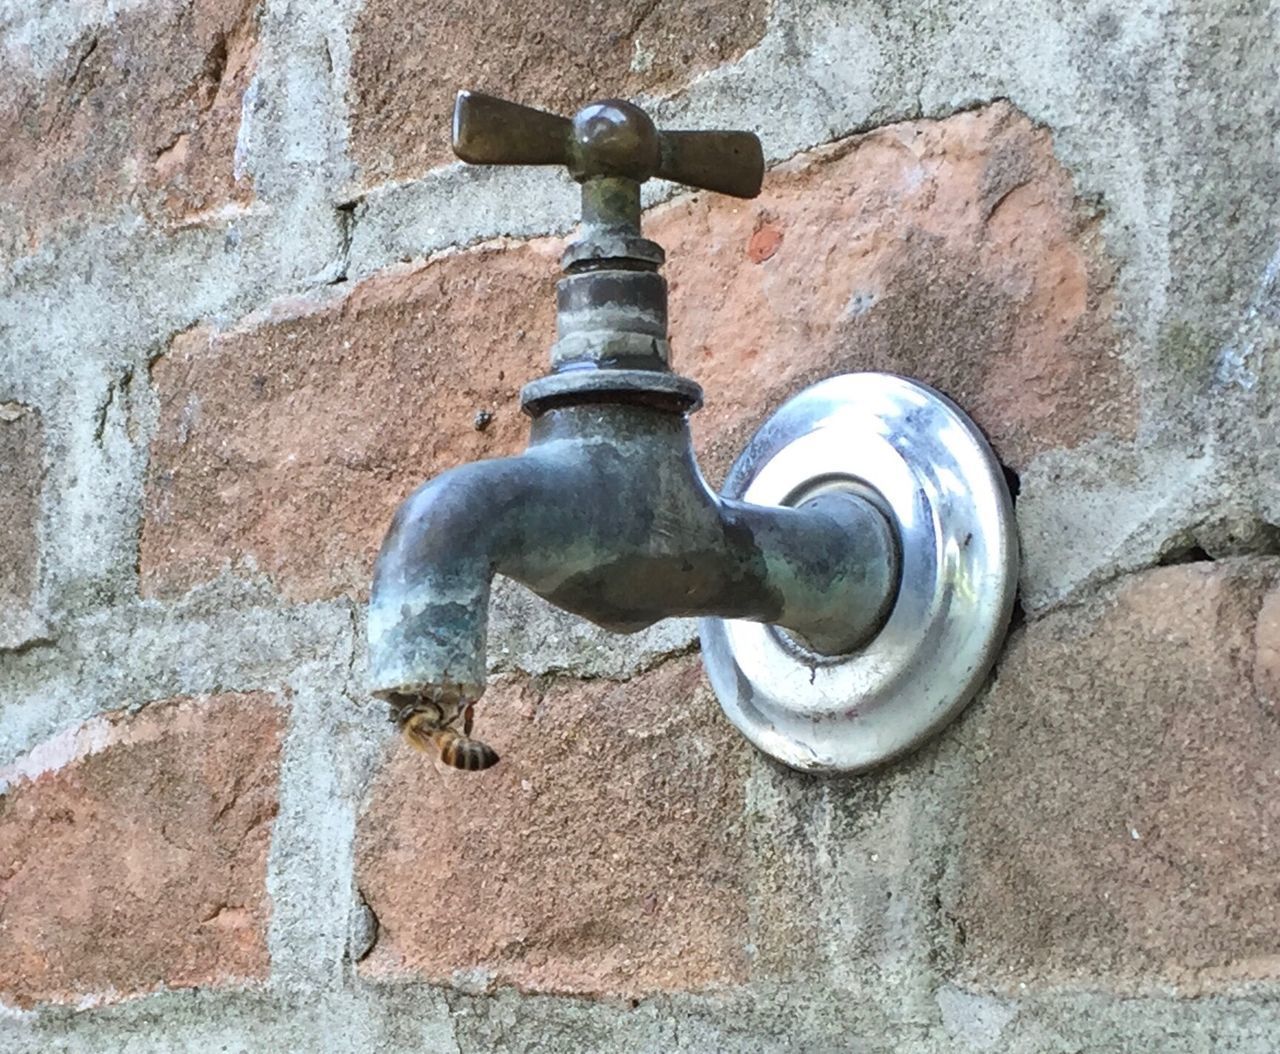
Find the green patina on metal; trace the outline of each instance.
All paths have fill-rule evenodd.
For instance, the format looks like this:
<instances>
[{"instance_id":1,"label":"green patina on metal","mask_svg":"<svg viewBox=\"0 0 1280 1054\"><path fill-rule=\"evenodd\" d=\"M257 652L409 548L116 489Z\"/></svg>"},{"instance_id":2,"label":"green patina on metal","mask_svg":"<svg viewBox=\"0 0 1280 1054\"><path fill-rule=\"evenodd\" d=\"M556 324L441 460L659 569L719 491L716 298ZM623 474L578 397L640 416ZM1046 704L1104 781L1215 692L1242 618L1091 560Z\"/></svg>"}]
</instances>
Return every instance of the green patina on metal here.
<instances>
[{"instance_id":1,"label":"green patina on metal","mask_svg":"<svg viewBox=\"0 0 1280 1054\"><path fill-rule=\"evenodd\" d=\"M878 507L853 493L827 493L797 508L759 506L721 498L706 487L692 450L686 415L701 404L701 388L670 369L663 250L641 234L640 184L654 175L747 198L759 192L764 167L757 137L745 132L661 132L638 106L615 100L592 103L571 120L484 96L462 93L453 120L457 155L478 164L563 164L582 185L582 227L564 255L551 373L525 387L521 402L533 421L529 448L517 457L478 462L449 471L422 485L398 510L379 555L370 603L369 634L372 687L382 697L478 697L485 689L487 616L491 578L501 572L557 605L614 631L633 632L666 617L708 615L778 623L822 653L845 652L880 627L897 590L898 557L894 530Z\"/></svg>"}]
</instances>

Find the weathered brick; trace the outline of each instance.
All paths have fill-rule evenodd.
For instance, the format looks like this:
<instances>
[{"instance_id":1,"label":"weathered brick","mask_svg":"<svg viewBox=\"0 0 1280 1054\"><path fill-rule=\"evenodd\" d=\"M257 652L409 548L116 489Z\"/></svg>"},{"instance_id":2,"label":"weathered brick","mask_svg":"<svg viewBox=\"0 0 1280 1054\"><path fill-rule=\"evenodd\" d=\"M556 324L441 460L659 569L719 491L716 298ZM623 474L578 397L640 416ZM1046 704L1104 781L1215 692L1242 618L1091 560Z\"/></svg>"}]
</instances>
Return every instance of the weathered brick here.
<instances>
[{"instance_id":1,"label":"weathered brick","mask_svg":"<svg viewBox=\"0 0 1280 1054\"><path fill-rule=\"evenodd\" d=\"M372 790L358 830L358 884L380 923L379 940L361 969L370 977L416 976L447 983L457 972L537 991L631 994L738 983L746 976L748 935L743 838L744 774L749 747L721 717L694 657L670 662L629 682L570 681L541 684L514 677L495 682L477 709L476 735L492 744L504 759L485 774L444 772L397 741Z\"/></svg>"},{"instance_id":2,"label":"weathered brick","mask_svg":"<svg viewBox=\"0 0 1280 1054\"><path fill-rule=\"evenodd\" d=\"M259 693L170 700L105 715L48 742L0 773L0 1001L25 1008L39 1002L109 1001L165 987L204 986L265 978L268 967L265 933L269 911L265 873L270 831L277 808L278 767L285 712Z\"/></svg>"},{"instance_id":3,"label":"weathered brick","mask_svg":"<svg viewBox=\"0 0 1280 1054\"><path fill-rule=\"evenodd\" d=\"M257 567L273 576L287 596L301 599L366 589L377 549L396 504L424 479L460 462L518 452L527 438L527 421L519 410L518 389L542 370L553 331L556 243L540 242L448 255L419 267L393 270L360 284L348 296L324 305L292 305L293 317L262 321L225 334L199 330L182 335L152 369L161 400L160 424L153 442L142 543L143 590L169 594L215 575L226 565ZM474 428L475 414L483 408L495 416L483 431Z\"/></svg>"},{"instance_id":4,"label":"weathered brick","mask_svg":"<svg viewBox=\"0 0 1280 1054\"><path fill-rule=\"evenodd\" d=\"M940 120L900 123L802 155L770 171L761 198L745 203L715 195L686 196L653 214L648 233L668 249L674 362L707 389L706 407L692 419L713 478L719 478L763 418L803 386L834 373L872 368L902 373L939 387L976 418L1006 463L1019 468L1038 452L1073 445L1101 432L1130 435L1137 419L1131 380L1119 357L1111 316L1113 273L1102 251L1096 218L1078 206L1069 175L1054 157L1050 134L1004 103Z\"/></svg>"},{"instance_id":5,"label":"weathered brick","mask_svg":"<svg viewBox=\"0 0 1280 1054\"><path fill-rule=\"evenodd\" d=\"M1255 645L1256 651L1255 685L1264 704L1268 705L1276 716L1280 719L1280 584L1268 591L1263 600L1258 616Z\"/></svg>"},{"instance_id":6,"label":"weathered brick","mask_svg":"<svg viewBox=\"0 0 1280 1054\"><path fill-rule=\"evenodd\" d=\"M0 487L0 648L19 646L29 639L38 621L33 610L38 584L40 536L39 532L40 504L44 471L43 431L38 411L16 403L0 401L0 466L3 470L3 483Z\"/></svg>"},{"instance_id":7,"label":"weathered brick","mask_svg":"<svg viewBox=\"0 0 1280 1054\"><path fill-rule=\"evenodd\" d=\"M1110 321L1110 276L1093 221L1077 212L1068 177L1053 158L1049 137L1005 104L939 121L904 124L815 152L771 173L761 200L749 205L713 195L687 198L655 211L648 231L669 247L676 366L705 385L708 403L692 423L709 478L718 479L757 424L805 384L843 370L892 369L935 384L975 415L1007 462L1018 468L1040 450L1071 446L1104 430L1127 435L1135 417L1129 377L1120 364ZM545 371L553 324L556 241L492 244L377 275L327 305L283 304L274 315L223 334L199 331L181 336L155 368L162 418L153 444L142 549L143 589L163 595L231 568L264 570L291 599L365 590L375 552L395 504L423 479L460 462L519 451L527 432L518 408L519 386ZM480 408L497 416L483 433L472 428Z\"/></svg>"},{"instance_id":8,"label":"weathered brick","mask_svg":"<svg viewBox=\"0 0 1280 1054\"><path fill-rule=\"evenodd\" d=\"M1275 866L1280 818L1280 732L1271 702L1261 696L1253 676L1262 653L1260 612L1280 581L1280 560L1257 558L1162 568L1132 576L1085 606L1059 611L1029 625L1009 650L992 691L973 721L976 782L967 805L967 831L958 864L956 901L947 908L963 938L960 969L968 981L997 987L1074 983L1127 989L1171 985L1190 995L1232 980L1280 976L1280 873Z\"/></svg>"},{"instance_id":9,"label":"weathered brick","mask_svg":"<svg viewBox=\"0 0 1280 1054\"><path fill-rule=\"evenodd\" d=\"M362 8L354 29L352 148L366 183L412 176L454 158L450 149L448 116L456 90L463 88L484 91L567 114L596 97L668 92L702 71L732 60L758 41L764 29L767 0L618 0L609 4L561 0L531 5L491 0L481 3L440 0L369 0Z\"/></svg>"},{"instance_id":10,"label":"weathered brick","mask_svg":"<svg viewBox=\"0 0 1280 1054\"><path fill-rule=\"evenodd\" d=\"M46 55L41 47L14 45L0 51L0 184L5 185L8 210L0 211L0 220L8 229L0 239L17 252L35 247L47 229L128 204L170 221L185 221L224 204L246 201L251 189L247 179L236 176L234 156L243 96L255 67L257 0L152 0L113 12L81 31L60 56ZM51 26L33 28L27 39L42 44L42 35L59 33L59 13L49 10L30 14L31 21L48 20Z\"/></svg>"}]
</instances>

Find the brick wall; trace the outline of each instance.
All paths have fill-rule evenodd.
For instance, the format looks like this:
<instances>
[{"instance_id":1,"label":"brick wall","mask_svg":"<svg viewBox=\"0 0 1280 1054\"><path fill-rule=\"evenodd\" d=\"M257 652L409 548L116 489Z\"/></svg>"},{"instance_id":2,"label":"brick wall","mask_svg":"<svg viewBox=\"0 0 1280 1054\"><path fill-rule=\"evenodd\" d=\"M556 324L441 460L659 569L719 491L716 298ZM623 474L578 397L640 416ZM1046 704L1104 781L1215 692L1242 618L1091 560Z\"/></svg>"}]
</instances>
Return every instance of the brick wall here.
<instances>
[{"instance_id":1,"label":"brick wall","mask_svg":"<svg viewBox=\"0 0 1280 1054\"><path fill-rule=\"evenodd\" d=\"M129 1051L1242 1051L1273 1054L1280 1039L1280 247L1276 17L1264 4L1167 12L978 2L928 7L810 2L511 6L369 0L129 0L125 4L0 4L0 467L0 1050L111 1053ZM800 386L841 370L894 369L939 386L974 415L1019 483L1021 613L992 682L952 728L902 763L858 780L813 779L757 756L719 714L684 621L614 638L501 583L495 594L485 732L505 761L486 775L447 774L400 748L364 690L363 611L373 556L393 508L418 481L458 462L519 451L527 434L516 394L545 365L558 252L576 214L574 187L551 171L465 169L448 161L448 100L466 86L564 110L603 93L645 98L667 126L753 128L771 165L759 200L656 191L645 229L667 248L676 365L707 388L693 431L704 470L718 481L754 427Z\"/></svg>"}]
</instances>

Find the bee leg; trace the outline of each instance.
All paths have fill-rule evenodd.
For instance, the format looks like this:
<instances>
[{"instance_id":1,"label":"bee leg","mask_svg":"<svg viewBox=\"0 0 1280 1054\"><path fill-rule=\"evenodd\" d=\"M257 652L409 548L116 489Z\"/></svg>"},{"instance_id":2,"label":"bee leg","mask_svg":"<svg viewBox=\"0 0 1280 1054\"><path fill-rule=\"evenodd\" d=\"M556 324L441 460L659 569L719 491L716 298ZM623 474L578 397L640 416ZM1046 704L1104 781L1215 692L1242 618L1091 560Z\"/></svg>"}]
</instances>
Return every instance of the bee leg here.
<instances>
[{"instance_id":1,"label":"bee leg","mask_svg":"<svg viewBox=\"0 0 1280 1054\"><path fill-rule=\"evenodd\" d=\"M464 736L470 737L473 725L473 713L474 703L466 705L463 714L463 732Z\"/></svg>"},{"instance_id":2,"label":"bee leg","mask_svg":"<svg viewBox=\"0 0 1280 1054\"><path fill-rule=\"evenodd\" d=\"M390 722L401 727L415 709L417 700L414 696L396 693L387 698L388 710L388 718Z\"/></svg>"}]
</instances>

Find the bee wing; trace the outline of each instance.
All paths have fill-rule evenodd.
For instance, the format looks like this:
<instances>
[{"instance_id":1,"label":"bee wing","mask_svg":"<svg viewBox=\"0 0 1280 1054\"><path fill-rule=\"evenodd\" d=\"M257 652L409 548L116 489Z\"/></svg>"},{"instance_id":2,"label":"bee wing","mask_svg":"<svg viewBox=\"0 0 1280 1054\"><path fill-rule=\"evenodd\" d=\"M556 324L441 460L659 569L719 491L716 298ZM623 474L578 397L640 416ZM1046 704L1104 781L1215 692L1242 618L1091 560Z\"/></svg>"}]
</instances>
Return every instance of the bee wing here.
<instances>
[{"instance_id":1,"label":"bee wing","mask_svg":"<svg viewBox=\"0 0 1280 1054\"><path fill-rule=\"evenodd\" d=\"M430 754L434 754L438 751L435 729L425 728L421 723L410 720L404 722L401 726L402 736L409 745L419 752Z\"/></svg>"}]
</instances>

